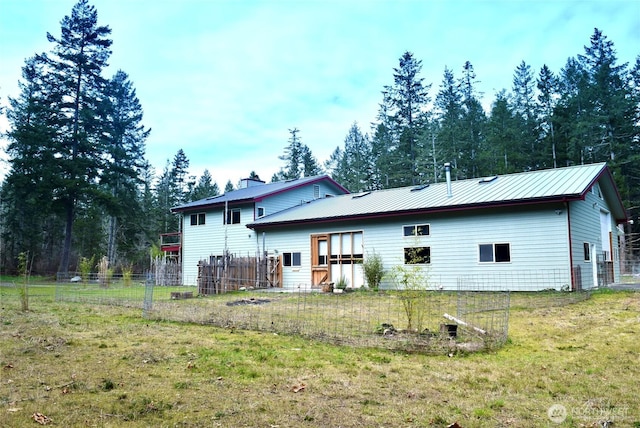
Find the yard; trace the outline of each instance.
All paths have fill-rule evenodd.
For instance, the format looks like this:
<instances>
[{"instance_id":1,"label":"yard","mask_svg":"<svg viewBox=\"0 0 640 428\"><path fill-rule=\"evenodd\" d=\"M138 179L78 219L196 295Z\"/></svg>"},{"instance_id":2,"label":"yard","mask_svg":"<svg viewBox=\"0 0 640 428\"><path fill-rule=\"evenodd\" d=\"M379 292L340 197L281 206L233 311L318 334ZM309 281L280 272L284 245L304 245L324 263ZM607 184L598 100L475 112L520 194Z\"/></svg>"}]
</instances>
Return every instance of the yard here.
<instances>
[{"instance_id":1,"label":"yard","mask_svg":"<svg viewBox=\"0 0 640 428\"><path fill-rule=\"evenodd\" d=\"M286 335L142 318L139 308L55 301L51 287L31 288L28 313L20 311L20 299L14 287L0 287L0 426L38 426L35 419L56 426L277 427L447 426L457 421L461 427L579 427L602 426L601 421L613 421L616 426L640 427L640 413L637 402L637 380L640 376L640 292L601 290L588 300L567 306L550 306L548 293L512 293L508 342L501 348L492 352L434 356L337 345Z\"/></svg>"}]
</instances>

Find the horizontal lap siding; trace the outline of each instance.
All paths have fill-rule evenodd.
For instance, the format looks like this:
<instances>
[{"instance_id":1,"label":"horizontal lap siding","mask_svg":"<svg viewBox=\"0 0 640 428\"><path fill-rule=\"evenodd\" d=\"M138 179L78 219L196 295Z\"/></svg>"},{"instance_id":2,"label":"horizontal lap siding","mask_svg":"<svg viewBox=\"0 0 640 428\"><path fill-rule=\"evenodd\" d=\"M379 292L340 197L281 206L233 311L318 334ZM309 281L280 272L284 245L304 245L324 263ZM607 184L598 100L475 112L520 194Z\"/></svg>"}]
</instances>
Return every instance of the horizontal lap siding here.
<instances>
[{"instance_id":1,"label":"horizontal lap siding","mask_svg":"<svg viewBox=\"0 0 640 428\"><path fill-rule=\"evenodd\" d=\"M266 208L266 216L295 206L301 205L302 203L314 200L314 185L308 185L264 198L265 199L255 204ZM317 184L320 188L320 197L327 194L336 194L335 188L322 182Z\"/></svg>"},{"instance_id":2,"label":"horizontal lap siding","mask_svg":"<svg viewBox=\"0 0 640 428\"><path fill-rule=\"evenodd\" d=\"M182 251L183 263L183 285L195 285L197 277L197 265L200 260L208 260L210 255L223 255L225 248L225 227L227 239L227 247L230 253L242 257L249 255L254 257L257 250L255 234L252 230L246 228L245 224L253 220L253 205L246 205L241 207L240 224L232 224L225 226L223 222L223 209L206 212L206 218L205 225L191 226L189 215L185 216L185 222L183 230L183 247Z\"/></svg>"},{"instance_id":3,"label":"horizontal lap siding","mask_svg":"<svg viewBox=\"0 0 640 428\"><path fill-rule=\"evenodd\" d=\"M589 288L595 286L593 278L593 264L584 260L584 251L583 246L585 242L596 245L596 250L599 255L605 247L608 252L609 242L602 243L602 237L600 219L600 214L601 210L610 211L605 200L599 197L592 192L588 192L584 201L578 201L571 203L570 207L571 219L571 228L573 259L573 264L580 267L583 288ZM617 228L612 215L610 228L612 235L614 256L613 260L617 262L617 250L618 241ZM619 274L619 263L614 263L615 274L617 279Z\"/></svg>"},{"instance_id":4,"label":"horizontal lap siding","mask_svg":"<svg viewBox=\"0 0 640 428\"><path fill-rule=\"evenodd\" d=\"M364 231L363 238L365 258L374 251L383 257L386 271L403 262L404 247L427 246L431 248L431 264L425 268L431 286L451 289L457 287L457 278L462 275L491 275L506 274L514 276L525 271L557 269L563 277L558 280L570 284L568 236L566 215L555 214L555 209L562 209L562 205L554 206L549 205L539 209L517 210L484 210L473 215L453 214L434 216L415 216L394 220L324 224L313 227L290 227L286 230L270 230L265 234L269 249L283 251L301 251L303 267L295 272L284 272L284 283L310 283L310 234ZM478 243L511 243L511 263L482 264L478 262ZM430 236L404 238L402 226L425 223L430 224ZM511 288L518 287L526 288L530 286L525 278L520 283L512 284ZM393 287L388 277L383 282L383 287Z\"/></svg>"}]
</instances>

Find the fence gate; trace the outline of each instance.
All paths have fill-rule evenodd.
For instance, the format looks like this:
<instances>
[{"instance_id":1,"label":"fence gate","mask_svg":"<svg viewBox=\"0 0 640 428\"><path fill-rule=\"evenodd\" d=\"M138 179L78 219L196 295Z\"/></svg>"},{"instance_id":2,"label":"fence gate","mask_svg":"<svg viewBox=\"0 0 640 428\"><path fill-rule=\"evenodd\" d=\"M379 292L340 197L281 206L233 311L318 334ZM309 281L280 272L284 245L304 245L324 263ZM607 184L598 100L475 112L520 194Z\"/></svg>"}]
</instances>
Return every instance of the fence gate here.
<instances>
[{"instance_id":1,"label":"fence gate","mask_svg":"<svg viewBox=\"0 0 640 428\"><path fill-rule=\"evenodd\" d=\"M282 287L282 275L280 258L275 256L259 257L238 257L228 254L224 256L212 256L208 260L201 260L198 264L198 292L203 295L216 294L237 290L242 287L251 288L259 288Z\"/></svg>"}]
</instances>

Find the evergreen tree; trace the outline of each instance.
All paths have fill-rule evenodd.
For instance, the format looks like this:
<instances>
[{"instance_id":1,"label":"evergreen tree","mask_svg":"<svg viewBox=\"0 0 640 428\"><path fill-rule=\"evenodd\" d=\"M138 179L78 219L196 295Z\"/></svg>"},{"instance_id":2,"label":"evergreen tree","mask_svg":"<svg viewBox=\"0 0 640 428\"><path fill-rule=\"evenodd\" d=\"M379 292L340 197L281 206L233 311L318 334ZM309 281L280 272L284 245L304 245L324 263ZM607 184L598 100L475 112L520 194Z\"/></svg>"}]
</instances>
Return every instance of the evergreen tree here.
<instances>
[{"instance_id":1,"label":"evergreen tree","mask_svg":"<svg viewBox=\"0 0 640 428\"><path fill-rule=\"evenodd\" d=\"M435 100L436 118L439 125L437 129L437 150L434 150L433 157L433 167L440 175L441 165L438 166L435 164L449 162L452 164L454 171L457 171L459 164L462 165L462 119L464 112L462 102L462 95L453 73L450 69L445 67L443 78L440 88ZM434 180L439 181L439 175L434 175Z\"/></svg>"},{"instance_id":2,"label":"evergreen tree","mask_svg":"<svg viewBox=\"0 0 640 428\"><path fill-rule=\"evenodd\" d=\"M10 168L2 187L2 201L3 242L9 266L16 260L19 252L29 252L38 265L40 257L51 256L50 261L59 262L59 253L52 246L59 249L58 239L63 237L56 232L61 228L47 226L57 226L57 209L54 191L62 185L56 160L57 153L55 149L61 137L58 132L60 119L57 111L51 107L58 95L50 76L45 70L45 65L36 58L28 58L22 70L22 79L19 83L20 95L15 99L10 98L7 116L11 127L8 133L9 143L6 151ZM49 270L56 269L46 264L40 264L42 268Z\"/></svg>"},{"instance_id":3,"label":"evergreen tree","mask_svg":"<svg viewBox=\"0 0 640 428\"><path fill-rule=\"evenodd\" d=\"M130 226L136 223L141 213L138 196L139 177L144 163L145 141L151 131L143 127L141 123L143 115L142 109L132 84L129 80L127 74L119 70L106 86L105 99L103 111L103 143L106 149L107 157L102 177L102 185L107 189L106 208L109 215L107 235L107 255L110 265L115 265L118 245L118 241L127 241L132 232Z\"/></svg>"},{"instance_id":4,"label":"evergreen tree","mask_svg":"<svg viewBox=\"0 0 640 428\"><path fill-rule=\"evenodd\" d=\"M383 94L385 98L385 103L389 108L391 118L394 125L394 146L388 148L391 158L393 169L389 171L390 175L394 175L395 185L404 185L415 184L419 176L418 166L420 157L423 153L423 148L420 144L419 133L425 121L426 107L430 100L427 93L431 86L423 83L424 79L419 76L422 66L422 62L413 57L413 53L406 51L399 60L399 67L394 68L394 84L385 88Z\"/></svg>"},{"instance_id":5,"label":"evergreen tree","mask_svg":"<svg viewBox=\"0 0 640 428\"><path fill-rule=\"evenodd\" d=\"M206 168L195 186L189 197L190 201L195 201L206 198L219 195L219 189L217 183L214 182L210 173ZM249 177L252 178L257 177L254 172L254 177Z\"/></svg>"},{"instance_id":6,"label":"evergreen tree","mask_svg":"<svg viewBox=\"0 0 640 428\"><path fill-rule=\"evenodd\" d=\"M301 161L302 177L309 177L318 175L322 174L322 169L318 163L317 159L313 155L311 151L308 146L303 144L301 147Z\"/></svg>"},{"instance_id":7,"label":"evergreen tree","mask_svg":"<svg viewBox=\"0 0 640 428\"><path fill-rule=\"evenodd\" d=\"M540 137L543 145L541 161L543 166L547 165L544 154L548 153L548 149L550 149L553 169L558 166L558 160L554 127L554 120L553 113L556 103L557 88L558 86L557 79L553 72L544 64L539 73L537 81L538 95L538 121L540 129Z\"/></svg>"},{"instance_id":8,"label":"evergreen tree","mask_svg":"<svg viewBox=\"0 0 640 428\"><path fill-rule=\"evenodd\" d=\"M519 120L516 113L513 110L504 89L496 95L486 129L486 145L487 149L480 156L481 163L485 165L486 170L490 174L505 174L518 171L519 165L523 162L519 159L523 155L514 143L520 137Z\"/></svg>"},{"instance_id":9,"label":"evergreen tree","mask_svg":"<svg viewBox=\"0 0 640 428\"><path fill-rule=\"evenodd\" d=\"M91 200L92 195L96 193L98 179L103 167L103 150L100 143L100 132L99 109L105 82L101 74L111 53L110 48L112 42L108 37L112 30L105 26L98 26L96 9L85 0L80 0L73 7L71 16L65 16L61 22L61 35L59 39L47 33L48 40L55 44L50 55L44 54L37 57L46 64L60 94L51 100L61 117L60 136L55 147L57 164L62 185L56 189L57 200L63 207L65 214L65 238L61 256L59 272L68 272L71 253L73 225L76 217L76 208L79 202L85 203Z\"/></svg>"},{"instance_id":10,"label":"evergreen tree","mask_svg":"<svg viewBox=\"0 0 640 428\"><path fill-rule=\"evenodd\" d=\"M516 68L513 79L513 108L519 123L520 130L517 141L521 151L527 155L520 157L522 164L516 165L518 170L525 170L538 169L542 163L540 154L537 145L537 135L536 130L538 127L536 120L534 87L535 83L534 76L529 65L522 61Z\"/></svg>"},{"instance_id":11,"label":"evergreen tree","mask_svg":"<svg viewBox=\"0 0 640 428\"><path fill-rule=\"evenodd\" d=\"M480 166L478 162L478 155L482 150L484 127L486 123L486 117L481 104L476 95L475 85L477 84L475 71L471 63L467 60L463 67L463 73L460 85L462 101L461 134L461 154L464 160L462 165L459 164L455 173L457 178L466 178L481 176Z\"/></svg>"},{"instance_id":12,"label":"evergreen tree","mask_svg":"<svg viewBox=\"0 0 640 428\"><path fill-rule=\"evenodd\" d=\"M298 134L300 131L296 128L292 129L289 129L290 136L288 141L288 145L286 146L284 155L278 157L280 160L285 161L285 167L281 169L277 175L277 179L272 181L288 180L301 178L301 167L303 155L304 155L302 145Z\"/></svg>"},{"instance_id":13,"label":"evergreen tree","mask_svg":"<svg viewBox=\"0 0 640 428\"><path fill-rule=\"evenodd\" d=\"M225 186L224 193L228 193L233 191L235 190L233 185L231 181L232 180L228 180Z\"/></svg>"}]
</instances>

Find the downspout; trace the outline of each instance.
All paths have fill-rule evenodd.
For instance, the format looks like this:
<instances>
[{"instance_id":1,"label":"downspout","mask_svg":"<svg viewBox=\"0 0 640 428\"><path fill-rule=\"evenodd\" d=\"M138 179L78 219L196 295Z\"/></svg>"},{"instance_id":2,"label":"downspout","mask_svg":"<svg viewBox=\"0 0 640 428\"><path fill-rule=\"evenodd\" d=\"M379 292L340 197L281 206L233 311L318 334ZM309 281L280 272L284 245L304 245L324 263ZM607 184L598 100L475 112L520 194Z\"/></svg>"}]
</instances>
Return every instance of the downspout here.
<instances>
[{"instance_id":1,"label":"downspout","mask_svg":"<svg viewBox=\"0 0 640 428\"><path fill-rule=\"evenodd\" d=\"M571 291L576 291L576 281L573 263L572 235L571 230L571 226L570 207L569 203L565 200L564 204L566 208L566 212L568 233L569 259L570 265Z\"/></svg>"}]
</instances>

